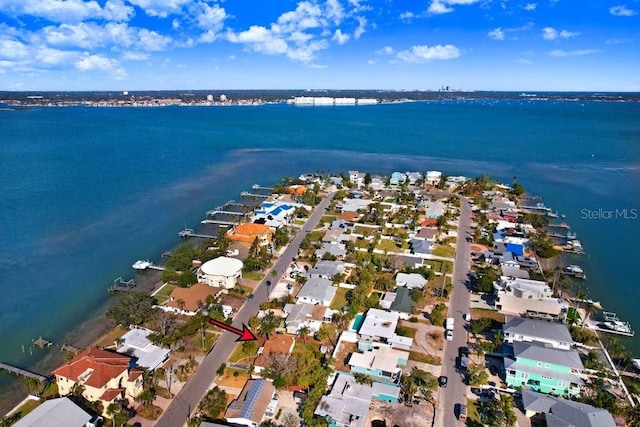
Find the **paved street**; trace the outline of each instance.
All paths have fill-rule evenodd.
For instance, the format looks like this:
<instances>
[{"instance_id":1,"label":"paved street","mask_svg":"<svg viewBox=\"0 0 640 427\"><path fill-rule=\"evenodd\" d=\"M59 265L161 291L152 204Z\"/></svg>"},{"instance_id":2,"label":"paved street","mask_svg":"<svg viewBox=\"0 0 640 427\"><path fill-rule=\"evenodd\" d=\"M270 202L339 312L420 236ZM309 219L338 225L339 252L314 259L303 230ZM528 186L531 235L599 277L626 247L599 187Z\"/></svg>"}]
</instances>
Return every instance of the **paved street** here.
<instances>
[{"instance_id":1,"label":"paved street","mask_svg":"<svg viewBox=\"0 0 640 427\"><path fill-rule=\"evenodd\" d=\"M201 399L208 390L216 377L216 372L220 365L228 359L236 344L237 336L229 332L225 332L205 358L194 375L185 385L161 416L155 425L159 427L173 427L185 425ZM312 231L324 213L335 193L331 193L318 205L309 219L276 262L273 268L277 273L275 277L269 272L261 282L256 290L252 301L247 301L243 307L234 318L233 326L241 329L243 323L247 323L249 318L257 313L261 304L267 299L268 288L265 283L269 281L275 285L281 279L283 274L291 262L297 255L300 244L308 232Z\"/></svg>"},{"instance_id":2,"label":"paved street","mask_svg":"<svg viewBox=\"0 0 640 427\"><path fill-rule=\"evenodd\" d=\"M455 365L459 347L467 345L467 332L462 314L469 312L469 292L466 283L470 265L470 244L467 239L471 232L471 207L466 198L460 197L460 212L453 277L454 289L450 300L448 317L454 317L454 332L452 341L445 341L442 374L448 377L448 386L439 390L438 405L435 426L448 426L463 425L457 419L460 404L466 405L466 386L461 375L456 372Z\"/></svg>"}]
</instances>

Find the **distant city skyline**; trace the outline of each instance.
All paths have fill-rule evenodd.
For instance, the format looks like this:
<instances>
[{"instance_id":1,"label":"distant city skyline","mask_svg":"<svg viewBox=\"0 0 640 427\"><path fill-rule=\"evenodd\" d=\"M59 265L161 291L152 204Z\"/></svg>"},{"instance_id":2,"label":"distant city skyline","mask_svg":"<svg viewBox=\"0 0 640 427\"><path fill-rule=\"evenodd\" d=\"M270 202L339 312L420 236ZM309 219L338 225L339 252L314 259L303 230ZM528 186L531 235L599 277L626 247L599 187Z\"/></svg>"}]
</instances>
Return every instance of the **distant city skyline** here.
<instances>
[{"instance_id":1,"label":"distant city skyline","mask_svg":"<svg viewBox=\"0 0 640 427\"><path fill-rule=\"evenodd\" d=\"M586 1L564 0L421 0L225 1L203 0L0 0L0 91L88 90L325 89L435 90L445 87L467 90L530 91L640 91L640 0L604 0Z\"/></svg>"}]
</instances>

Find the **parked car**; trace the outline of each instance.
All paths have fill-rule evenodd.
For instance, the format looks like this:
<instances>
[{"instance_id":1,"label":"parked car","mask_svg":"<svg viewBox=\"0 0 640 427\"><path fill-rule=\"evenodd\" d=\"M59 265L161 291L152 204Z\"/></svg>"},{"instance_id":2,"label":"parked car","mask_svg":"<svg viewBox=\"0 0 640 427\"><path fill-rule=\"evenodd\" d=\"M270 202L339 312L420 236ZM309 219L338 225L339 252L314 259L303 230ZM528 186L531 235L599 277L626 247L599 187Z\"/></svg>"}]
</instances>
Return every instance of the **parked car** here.
<instances>
[{"instance_id":1,"label":"parked car","mask_svg":"<svg viewBox=\"0 0 640 427\"><path fill-rule=\"evenodd\" d=\"M471 315L470 313L466 313L463 315L463 319L467 322L469 322L471 319Z\"/></svg>"},{"instance_id":2,"label":"parked car","mask_svg":"<svg viewBox=\"0 0 640 427\"><path fill-rule=\"evenodd\" d=\"M489 368L489 372L493 375L498 375L499 373L498 367L497 367L494 365L490 365Z\"/></svg>"},{"instance_id":3,"label":"parked car","mask_svg":"<svg viewBox=\"0 0 640 427\"><path fill-rule=\"evenodd\" d=\"M247 299L249 300L247 301L252 301L254 297L254 295L252 294L250 294Z\"/></svg>"},{"instance_id":4,"label":"parked car","mask_svg":"<svg viewBox=\"0 0 640 427\"><path fill-rule=\"evenodd\" d=\"M438 379L438 383L440 387L446 387L448 382L448 377L444 376L440 376Z\"/></svg>"},{"instance_id":5,"label":"parked car","mask_svg":"<svg viewBox=\"0 0 640 427\"><path fill-rule=\"evenodd\" d=\"M445 336L446 340L451 341L452 341L453 337L453 331L449 330L448 329L445 333Z\"/></svg>"}]
</instances>

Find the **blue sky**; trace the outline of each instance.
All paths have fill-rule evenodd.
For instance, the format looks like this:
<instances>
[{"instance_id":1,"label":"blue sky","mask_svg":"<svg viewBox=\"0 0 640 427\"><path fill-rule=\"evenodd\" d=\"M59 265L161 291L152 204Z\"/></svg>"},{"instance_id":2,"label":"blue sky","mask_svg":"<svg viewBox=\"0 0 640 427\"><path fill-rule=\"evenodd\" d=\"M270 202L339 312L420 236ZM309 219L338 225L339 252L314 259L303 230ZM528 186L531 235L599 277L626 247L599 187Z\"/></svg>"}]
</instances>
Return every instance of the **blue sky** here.
<instances>
[{"instance_id":1,"label":"blue sky","mask_svg":"<svg viewBox=\"0 0 640 427\"><path fill-rule=\"evenodd\" d=\"M306 0L0 0L0 90L155 90L186 89L436 89L443 86L473 90L501 90L640 91L640 0Z\"/></svg>"}]
</instances>

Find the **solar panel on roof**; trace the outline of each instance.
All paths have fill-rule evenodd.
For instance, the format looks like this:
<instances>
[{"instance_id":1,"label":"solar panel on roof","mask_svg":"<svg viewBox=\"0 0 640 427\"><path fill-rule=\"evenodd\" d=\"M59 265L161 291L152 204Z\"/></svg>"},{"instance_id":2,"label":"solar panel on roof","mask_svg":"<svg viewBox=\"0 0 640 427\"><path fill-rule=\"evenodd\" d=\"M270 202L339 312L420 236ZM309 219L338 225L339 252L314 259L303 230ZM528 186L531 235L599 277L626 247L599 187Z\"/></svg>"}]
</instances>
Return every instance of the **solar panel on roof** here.
<instances>
[{"instance_id":1,"label":"solar panel on roof","mask_svg":"<svg viewBox=\"0 0 640 427\"><path fill-rule=\"evenodd\" d=\"M239 415L244 418L251 419L253 415L253 411L254 407L262 392L263 384L263 380L255 380L252 384L247 393L245 397L243 407Z\"/></svg>"}]
</instances>

